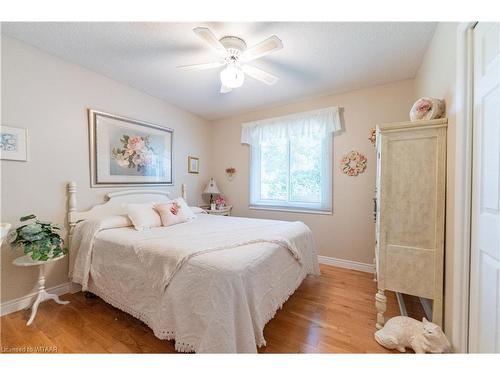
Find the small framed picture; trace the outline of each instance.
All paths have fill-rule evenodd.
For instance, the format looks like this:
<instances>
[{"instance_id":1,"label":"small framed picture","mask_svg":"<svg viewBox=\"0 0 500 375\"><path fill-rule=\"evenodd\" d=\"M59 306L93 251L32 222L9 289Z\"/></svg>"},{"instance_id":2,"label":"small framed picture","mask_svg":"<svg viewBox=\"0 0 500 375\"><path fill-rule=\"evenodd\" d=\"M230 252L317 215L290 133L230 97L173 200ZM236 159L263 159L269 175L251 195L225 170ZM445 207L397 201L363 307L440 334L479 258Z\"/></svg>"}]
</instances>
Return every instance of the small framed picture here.
<instances>
[{"instance_id":1,"label":"small framed picture","mask_svg":"<svg viewBox=\"0 0 500 375\"><path fill-rule=\"evenodd\" d=\"M198 174L199 172L199 158L197 157L188 156L188 172L191 173Z\"/></svg>"},{"instance_id":2,"label":"small framed picture","mask_svg":"<svg viewBox=\"0 0 500 375\"><path fill-rule=\"evenodd\" d=\"M27 150L27 129L8 126L2 125L0 128L0 159L4 160L23 161L28 161Z\"/></svg>"}]
</instances>

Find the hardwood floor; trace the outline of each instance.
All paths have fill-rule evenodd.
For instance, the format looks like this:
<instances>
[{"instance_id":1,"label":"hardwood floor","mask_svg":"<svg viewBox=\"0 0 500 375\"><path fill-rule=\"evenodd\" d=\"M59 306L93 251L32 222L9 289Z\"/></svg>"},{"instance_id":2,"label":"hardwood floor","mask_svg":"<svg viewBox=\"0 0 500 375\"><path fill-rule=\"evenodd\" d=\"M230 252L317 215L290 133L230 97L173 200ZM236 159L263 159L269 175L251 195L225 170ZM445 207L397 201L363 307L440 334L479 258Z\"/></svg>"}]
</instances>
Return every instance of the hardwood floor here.
<instances>
[{"instance_id":1,"label":"hardwood floor","mask_svg":"<svg viewBox=\"0 0 500 375\"><path fill-rule=\"evenodd\" d=\"M375 317L374 296L377 289L372 274L321 265L321 277L308 277L266 326L263 332L268 345L259 349L259 353L386 353L390 352L376 343L373 338L375 330ZM144 323L107 304L99 298L87 299L82 293L64 295L63 299L71 301L69 305L58 305L52 301L44 302L39 308L37 317L31 327L26 327L26 322L29 317L29 311L20 311L1 318L1 346L3 352L10 352L14 348L24 348L28 351L43 347L47 350L68 353L175 353L173 342L158 340ZM400 314L394 293L387 293L388 301L387 318ZM420 318L422 311L408 312Z\"/></svg>"}]
</instances>

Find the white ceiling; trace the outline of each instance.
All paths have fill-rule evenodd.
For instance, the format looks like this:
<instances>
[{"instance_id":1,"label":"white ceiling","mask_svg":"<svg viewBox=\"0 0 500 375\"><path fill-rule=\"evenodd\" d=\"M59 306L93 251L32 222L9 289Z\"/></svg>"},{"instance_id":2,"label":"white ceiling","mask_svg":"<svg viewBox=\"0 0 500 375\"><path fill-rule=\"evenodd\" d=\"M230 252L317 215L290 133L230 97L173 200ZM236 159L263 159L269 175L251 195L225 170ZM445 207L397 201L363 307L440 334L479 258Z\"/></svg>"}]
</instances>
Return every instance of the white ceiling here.
<instances>
[{"instance_id":1,"label":"white ceiling","mask_svg":"<svg viewBox=\"0 0 500 375\"><path fill-rule=\"evenodd\" d=\"M335 23L296 22L216 23L4 23L2 25L2 33L26 42L48 52L129 85L149 94L210 120L317 95L346 91L411 78L415 76L435 27L435 23ZM233 35L243 38L250 47L275 33L284 43L283 49L256 61L254 65L281 78L275 86L268 86L247 76L243 86L227 94L220 94L219 69L194 72L179 71L175 66L214 61L218 55L195 36L191 29L197 26L207 26L219 37Z\"/></svg>"}]
</instances>

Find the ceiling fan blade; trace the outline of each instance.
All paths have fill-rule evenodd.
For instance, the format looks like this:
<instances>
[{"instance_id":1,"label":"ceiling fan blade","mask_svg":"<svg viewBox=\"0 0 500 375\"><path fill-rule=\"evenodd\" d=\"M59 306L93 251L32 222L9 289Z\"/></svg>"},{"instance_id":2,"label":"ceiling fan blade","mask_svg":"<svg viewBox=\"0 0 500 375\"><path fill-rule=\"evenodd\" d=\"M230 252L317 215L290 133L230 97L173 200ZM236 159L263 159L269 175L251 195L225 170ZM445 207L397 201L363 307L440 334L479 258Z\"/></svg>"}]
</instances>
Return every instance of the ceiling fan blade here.
<instances>
[{"instance_id":1,"label":"ceiling fan blade","mask_svg":"<svg viewBox=\"0 0 500 375\"><path fill-rule=\"evenodd\" d=\"M226 57L227 53L227 51L220 41L216 37L211 30L205 27L197 27L193 29L193 31L199 38L203 40L207 43L218 52L221 56Z\"/></svg>"},{"instance_id":2,"label":"ceiling fan blade","mask_svg":"<svg viewBox=\"0 0 500 375\"><path fill-rule=\"evenodd\" d=\"M225 63L223 62L212 62L208 63L196 64L189 65L177 66L177 68L187 71L194 71L210 69L220 67L225 65Z\"/></svg>"},{"instance_id":3,"label":"ceiling fan blade","mask_svg":"<svg viewBox=\"0 0 500 375\"><path fill-rule=\"evenodd\" d=\"M273 85L278 81L278 77L275 76L262 70L250 65L243 65L242 68L243 72L248 75L255 79L263 82L267 84L268 85Z\"/></svg>"},{"instance_id":4,"label":"ceiling fan blade","mask_svg":"<svg viewBox=\"0 0 500 375\"><path fill-rule=\"evenodd\" d=\"M283 43L275 34L267 39L245 50L242 55L241 58L242 61L246 62L254 60L266 55L274 52L283 48Z\"/></svg>"},{"instance_id":5,"label":"ceiling fan blade","mask_svg":"<svg viewBox=\"0 0 500 375\"><path fill-rule=\"evenodd\" d=\"M222 94L228 93L232 91L232 88L222 85L221 86L220 93L224 93Z\"/></svg>"}]
</instances>

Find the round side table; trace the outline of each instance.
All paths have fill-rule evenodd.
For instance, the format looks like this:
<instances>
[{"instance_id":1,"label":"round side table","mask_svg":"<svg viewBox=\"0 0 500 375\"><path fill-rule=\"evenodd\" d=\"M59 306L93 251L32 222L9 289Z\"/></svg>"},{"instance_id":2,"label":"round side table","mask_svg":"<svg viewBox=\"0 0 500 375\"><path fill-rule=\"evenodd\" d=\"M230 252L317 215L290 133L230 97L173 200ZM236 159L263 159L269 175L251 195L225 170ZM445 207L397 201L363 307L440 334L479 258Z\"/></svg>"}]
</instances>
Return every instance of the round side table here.
<instances>
[{"instance_id":1,"label":"round side table","mask_svg":"<svg viewBox=\"0 0 500 375\"><path fill-rule=\"evenodd\" d=\"M205 211L209 214L213 215L226 216L231 216L232 205L229 206L226 206L223 208L213 210L209 209L205 209Z\"/></svg>"},{"instance_id":2,"label":"round side table","mask_svg":"<svg viewBox=\"0 0 500 375\"><path fill-rule=\"evenodd\" d=\"M46 292L45 287L45 265L49 263L55 262L65 257L65 255L62 255L56 258L50 259L46 261L36 261L32 259L30 255L25 255L15 259L12 263L16 266L24 267L37 266L39 267L38 292L36 298L31 307L32 311L31 315L27 323L28 326L31 325L35 318L39 304L46 300L53 299L56 303L64 305L69 303L69 301L61 301L56 294L51 294Z\"/></svg>"}]
</instances>

